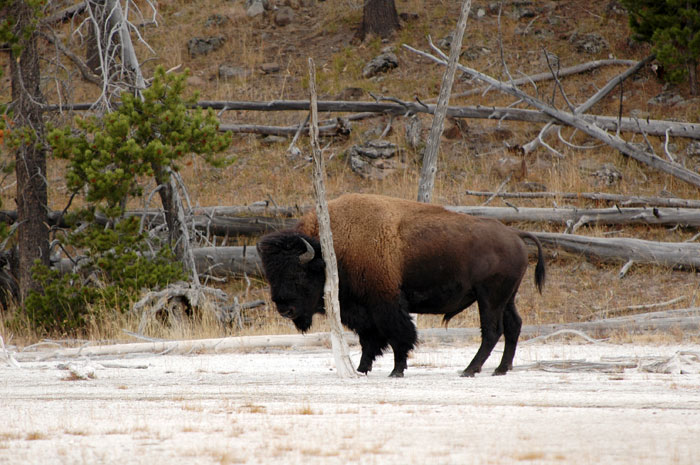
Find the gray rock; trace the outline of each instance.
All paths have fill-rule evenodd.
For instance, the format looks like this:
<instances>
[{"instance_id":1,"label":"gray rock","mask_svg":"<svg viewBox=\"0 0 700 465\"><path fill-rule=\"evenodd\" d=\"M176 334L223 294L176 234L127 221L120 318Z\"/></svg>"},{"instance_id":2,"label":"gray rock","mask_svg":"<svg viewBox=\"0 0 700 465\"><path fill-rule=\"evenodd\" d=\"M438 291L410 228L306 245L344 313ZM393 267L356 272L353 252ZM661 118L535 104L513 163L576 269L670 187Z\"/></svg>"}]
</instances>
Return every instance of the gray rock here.
<instances>
[{"instance_id":1,"label":"gray rock","mask_svg":"<svg viewBox=\"0 0 700 465\"><path fill-rule=\"evenodd\" d=\"M623 178L622 174L614 165L610 164L605 164L602 166L592 174L596 179L598 183L604 184L608 186L619 183Z\"/></svg>"},{"instance_id":2,"label":"gray rock","mask_svg":"<svg viewBox=\"0 0 700 465\"><path fill-rule=\"evenodd\" d=\"M596 33L581 34L575 33L571 36L570 41L576 48L579 52L591 54L599 54L604 50L609 49L609 45L606 39Z\"/></svg>"},{"instance_id":3,"label":"gray rock","mask_svg":"<svg viewBox=\"0 0 700 465\"><path fill-rule=\"evenodd\" d=\"M219 14L212 15L206 20L205 25L206 28L226 26L230 22L229 18L223 15Z\"/></svg>"},{"instance_id":4,"label":"gray rock","mask_svg":"<svg viewBox=\"0 0 700 465\"><path fill-rule=\"evenodd\" d=\"M288 139L282 136L272 135L267 135L260 140L264 144L269 145L288 142Z\"/></svg>"},{"instance_id":5,"label":"gray rock","mask_svg":"<svg viewBox=\"0 0 700 465\"><path fill-rule=\"evenodd\" d=\"M518 184L518 190L529 192L547 192L547 186L541 183L533 182L522 182Z\"/></svg>"},{"instance_id":6,"label":"gray rock","mask_svg":"<svg viewBox=\"0 0 700 465\"><path fill-rule=\"evenodd\" d=\"M688 144L686 148L686 153L689 157L696 158L700 158L700 142L698 141L693 141Z\"/></svg>"},{"instance_id":7,"label":"gray rock","mask_svg":"<svg viewBox=\"0 0 700 465\"><path fill-rule=\"evenodd\" d=\"M398 147L393 143L383 140L378 139L369 141L361 145L354 145L350 150L351 156L355 155L373 159L386 159L394 157L398 152Z\"/></svg>"},{"instance_id":8,"label":"gray rock","mask_svg":"<svg viewBox=\"0 0 700 465\"><path fill-rule=\"evenodd\" d=\"M419 148L423 142L421 137L422 127L422 123L420 119L417 115L412 115L406 119L405 132L405 139L408 146L414 149Z\"/></svg>"},{"instance_id":9,"label":"gray rock","mask_svg":"<svg viewBox=\"0 0 700 465\"><path fill-rule=\"evenodd\" d=\"M246 10L248 9L256 3L260 3L263 7L266 10L270 10L271 6L269 0L246 0L244 4L244 6Z\"/></svg>"},{"instance_id":10,"label":"gray rock","mask_svg":"<svg viewBox=\"0 0 700 465\"><path fill-rule=\"evenodd\" d=\"M289 24L294 20L295 14L292 8L288 7L289 6L285 6L280 8L275 12L274 18L274 22L278 27L283 27Z\"/></svg>"},{"instance_id":11,"label":"gray rock","mask_svg":"<svg viewBox=\"0 0 700 465\"><path fill-rule=\"evenodd\" d=\"M350 148L350 164L352 171L364 178L381 180L393 173L398 169L405 165L397 159L398 147L394 144L381 140L373 140L361 145L356 145Z\"/></svg>"},{"instance_id":12,"label":"gray rock","mask_svg":"<svg viewBox=\"0 0 700 465\"><path fill-rule=\"evenodd\" d=\"M648 100L646 104L653 105L657 105L672 106L684 102L685 99L679 94L672 90L666 90Z\"/></svg>"},{"instance_id":13,"label":"gray rock","mask_svg":"<svg viewBox=\"0 0 700 465\"><path fill-rule=\"evenodd\" d=\"M205 55L222 47L224 43L225 39L223 36L216 36L214 37L195 37L190 39L187 44L188 51L191 57L197 57L195 56Z\"/></svg>"},{"instance_id":14,"label":"gray rock","mask_svg":"<svg viewBox=\"0 0 700 465\"><path fill-rule=\"evenodd\" d=\"M354 87L345 87L336 97L337 100L359 100L365 96L365 92L362 88Z\"/></svg>"},{"instance_id":15,"label":"gray rock","mask_svg":"<svg viewBox=\"0 0 700 465\"><path fill-rule=\"evenodd\" d=\"M451 33L437 41L437 46L442 49L450 49L453 39L453 34Z\"/></svg>"},{"instance_id":16,"label":"gray rock","mask_svg":"<svg viewBox=\"0 0 700 465\"><path fill-rule=\"evenodd\" d=\"M476 60L482 56L490 54L491 52L489 49L482 46L476 45L471 45L466 50L461 53L461 57L470 60Z\"/></svg>"},{"instance_id":17,"label":"gray rock","mask_svg":"<svg viewBox=\"0 0 700 465\"><path fill-rule=\"evenodd\" d=\"M393 53L382 53L382 54L372 59L364 68L362 74L364 78L369 78L375 76L380 73L384 73L394 68L398 67L398 57Z\"/></svg>"},{"instance_id":18,"label":"gray rock","mask_svg":"<svg viewBox=\"0 0 700 465\"><path fill-rule=\"evenodd\" d=\"M220 79L225 80L234 79L238 79L246 77L252 74L252 71L239 66L237 66L226 64L220 64L218 70L218 75Z\"/></svg>"},{"instance_id":19,"label":"gray rock","mask_svg":"<svg viewBox=\"0 0 700 465\"><path fill-rule=\"evenodd\" d=\"M606 13L614 15L623 15L627 14L627 13L626 9L622 6L618 0L611 0L607 5L605 11L606 9Z\"/></svg>"},{"instance_id":20,"label":"gray rock","mask_svg":"<svg viewBox=\"0 0 700 465\"><path fill-rule=\"evenodd\" d=\"M279 64L275 63L264 63L260 65L260 70L265 74L273 74L279 72L281 68Z\"/></svg>"},{"instance_id":21,"label":"gray rock","mask_svg":"<svg viewBox=\"0 0 700 465\"><path fill-rule=\"evenodd\" d=\"M263 0L247 0L246 3L246 15L251 18L253 18L262 15L266 9Z\"/></svg>"}]
</instances>

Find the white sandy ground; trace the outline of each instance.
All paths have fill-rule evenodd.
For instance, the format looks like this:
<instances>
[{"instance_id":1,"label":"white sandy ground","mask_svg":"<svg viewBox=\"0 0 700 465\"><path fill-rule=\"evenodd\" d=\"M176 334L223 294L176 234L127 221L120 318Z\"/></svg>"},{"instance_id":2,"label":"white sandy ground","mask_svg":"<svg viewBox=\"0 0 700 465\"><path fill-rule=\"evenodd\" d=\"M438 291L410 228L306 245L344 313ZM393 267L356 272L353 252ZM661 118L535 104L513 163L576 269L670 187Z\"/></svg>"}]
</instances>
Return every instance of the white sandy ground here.
<instances>
[{"instance_id":1,"label":"white sandy ground","mask_svg":"<svg viewBox=\"0 0 700 465\"><path fill-rule=\"evenodd\" d=\"M595 363L612 356L640 366L681 351L700 352L699 345L640 346L636 345L534 344L521 346L516 355L516 370L503 377L489 376L502 354L494 351L483 374L471 379L457 377L478 346L420 346L411 357L405 379L387 379L392 365L391 354L380 359L369 376L351 380L339 380L333 369L333 359L329 349L315 348L212 354L115 357L76 362L95 371L93 380L66 380L70 373L58 366L66 361L23 362L18 370L0 362L0 464L197 464L201 463L300 464L528 464L700 464L700 374L647 373L636 367L613 373L587 371L572 373L550 372L532 365L538 361L584 360ZM359 349L353 348L353 359L359 359Z\"/></svg>"}]
</instances>

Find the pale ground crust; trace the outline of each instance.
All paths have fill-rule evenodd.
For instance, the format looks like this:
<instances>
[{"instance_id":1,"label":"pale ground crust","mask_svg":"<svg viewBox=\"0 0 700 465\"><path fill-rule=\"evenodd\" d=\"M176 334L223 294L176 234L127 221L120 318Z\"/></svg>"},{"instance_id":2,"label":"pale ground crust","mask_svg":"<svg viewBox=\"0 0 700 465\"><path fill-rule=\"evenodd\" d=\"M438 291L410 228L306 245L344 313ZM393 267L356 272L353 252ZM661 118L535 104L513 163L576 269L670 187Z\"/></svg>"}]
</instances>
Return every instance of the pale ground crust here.
<instances>
[{"instance_id":1,"label":"pale ground crust","mask_svg":"<svg viewBox=\"0 0 700 465\"><path fill-rule=\"evenodd\" d=\"M65 361L23 362L20 369L0 366L0 464L65 464L86 463L150 464L234 463L491 464L525 463L548 464L696 464L700 453L700 374L648 373L637 367L616 372L552 372L533 366L538 361L581 361L609 363L610 357L642 365L680 351L700 352L699 345L590 345L553 343L524 345L516 353L515 370L502 378L489 376L502 355L495 350L482 373L469 380L458 376L478 347L421 346L412 354L405 379L387 379L392 365L391 353L379 360L368 377L341 381L334 372L332 355L329 349L300 349L183 356L156 355L76 361L94 368L94 379L72 380L68 370L58 368ZM360 353L354 348L352 356L356 363Z\"/></svg>"}]
</instances>

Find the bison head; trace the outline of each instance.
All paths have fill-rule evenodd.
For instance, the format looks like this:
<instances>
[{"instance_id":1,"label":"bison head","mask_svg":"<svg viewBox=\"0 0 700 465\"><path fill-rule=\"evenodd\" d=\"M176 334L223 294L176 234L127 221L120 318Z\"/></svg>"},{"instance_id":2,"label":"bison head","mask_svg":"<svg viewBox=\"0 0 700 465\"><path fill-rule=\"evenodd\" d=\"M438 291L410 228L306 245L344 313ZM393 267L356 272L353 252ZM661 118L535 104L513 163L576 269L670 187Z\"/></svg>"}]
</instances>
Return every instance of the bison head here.
<instances>
[{"instance_id":1,"label":"bison head","mask_svg":"<svg viewBox=\"0 0 700 465\"><path fill-rule=\"evenodd\" d=\"M325 282L325 266L322 256L319 241L310 237L293 231L284 231L265 236L258 242L257 247L262 263L265 276L270 285L272 298L281 316L291 319L299 330L303 332L307 331L311 325L314 313L324 313L322 295Z\"/></svg>"}]
</instances>

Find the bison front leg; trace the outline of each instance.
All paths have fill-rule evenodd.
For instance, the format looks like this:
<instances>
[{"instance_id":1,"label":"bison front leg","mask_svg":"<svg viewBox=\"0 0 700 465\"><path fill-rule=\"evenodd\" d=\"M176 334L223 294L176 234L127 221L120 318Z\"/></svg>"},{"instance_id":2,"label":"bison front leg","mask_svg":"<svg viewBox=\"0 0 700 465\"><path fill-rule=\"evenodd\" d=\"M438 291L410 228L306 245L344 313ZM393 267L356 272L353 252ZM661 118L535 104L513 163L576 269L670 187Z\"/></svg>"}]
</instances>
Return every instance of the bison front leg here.
<instances>
[{"instance_id":1,"label":"bison front leg","mask_svg":"<svg viewBox=\"0 0 700 465\"><path fill-rule=\"evenodd\" d=\"M358 366L357 371L361 373L366 374L371 371L374 360L383 353L384 349L388 346L388 342L386 338L378 333L376 330L366 330L358 333L362 350L362 354L360 362Z\"/></svg>"},{"instance_id":2,"label":"bison front leg","mask_svg":"<svg viewBox=\"0 0 700 465\"><path fill-rule=\"evenodd\" d=\"M397 310L384 312L377 316L375 320L380 331L387 335L389 343L394 353L394 367L389 377L403 377L407 364L408 353L413 349L417 341L417 334L415 326L409 314L400 308L396 309Z\"/></svg>"}]
</instances>

